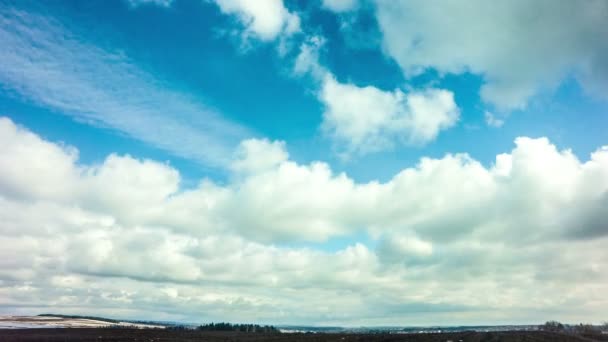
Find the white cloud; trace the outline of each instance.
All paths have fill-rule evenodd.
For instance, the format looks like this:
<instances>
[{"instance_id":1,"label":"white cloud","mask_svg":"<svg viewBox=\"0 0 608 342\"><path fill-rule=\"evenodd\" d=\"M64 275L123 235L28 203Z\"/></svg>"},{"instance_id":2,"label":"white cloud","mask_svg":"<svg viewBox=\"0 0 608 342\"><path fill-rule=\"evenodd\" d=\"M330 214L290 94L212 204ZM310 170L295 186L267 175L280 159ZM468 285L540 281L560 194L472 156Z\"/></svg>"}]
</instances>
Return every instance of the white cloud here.
<instances>
[{"instance_id":1,"label":"white cloud","mask_svg":"<svg viewBox=\"0 0 608 342\"><path fill-rule=\"evenodd\" d=\"M335 174L327 164L318 161L304 166L289 160L283 143L260 140L245 140L233 160L235 177L220 185L204 179L196 189L179 190L179 172L162 163L113 154L98 165L78 164L76 149L49 142L5 119L0 119L0 142L6 147L0 157L0 297L5 311L29 313L52 309L67 313L91 313L138 318L255 321L274 323L387 324L408 321L418 324L498 323L516 317L523 322L546 320L546 315L565 321L601 321L605 312L608 256L604 247L608 240L606 205L608 201L608 147L600 148L584 163L567 150L560 151L546 139L518 138L512 151L497 156L494 166L486 167L466 155L447 155L439 159L423 158L416 166L402 170L387 182L356 183L347 174ZM351 245L333 252L318 251L314 243L305 248L286 246L303 241L321 241L340 236L352 238ZM373 238L367 247L353 237L368 233Z\"/></svg>"},{"instance_id":2,"label":"white cloud","mask_svg":"<svg viewBox=\"0 0 608 342\"><path fill-rule=\"evenodd\" d=\"M245 28L245 37L252 35L262 40L267 41L273 40L280 35L284 35L288 36L300 31L300 20L297 14L290 12L285 6L282 0L258 0L254 1L242 0L214 0L222 12L231 15L235 15Z\"/></svg>"},{"instance_id":3,"label":"white cloud","mask_svg":"<svg viewBox=\"0 0 608 342\"><path fill-rule=\"evenodd\" d=\"M325 108L322 125L323 132L334 140L342 156L349 157L354 154L366 154L392 148L397 143L412 145L425 144L435 139L441 130L448 129L456 123L459 117L459 110L450 91L430 88L406 93L399 89L387 91L371 86L360 87L354 84L340 83L331 72L319 63L319 54L325 42L322 37L314 36L303 42L293 65L293 71L296 76L310 75L320 86L317 95Z\"/></svg>"},{"instance_id":4,"label":"white cloud","mask_svg":"<svg viewBox=\"0 0 608 342\"><path fill-rule=\"evenodd\" d=\"M322 7L334 12L342 12L351 11L357 8L358 4L359 6L358 0L322 0Z\"/></svg>"},{"instance_id":5,"label":"white cloud","mask_svg":"<svg viewBox=\"0 0 608 342\"><path fill-rule=\"evenodd\" d=\"M2 177L0 181L0 186L4 195L9 194L16 197L27 199L43 199L47 198L58 199L69 197L72 190L69 184L63 184L62 180L69 180L78 178L79 172L74 166L78 156L75 149L43 141L28 131L17 128L9 119L0 118L0 143L3 147L3 154L8 157L0 158L0 169L2 169ZM48 162L55 166L48 170Z\"/></svg>"},{"instance_id":6,"label":"white cloud","mask_svg":"<svg viewBox=\"0 0 608 342\"><path fill-rule=\"evenodd\" d=\"M138 67L121 53L106 51L94 46L81 42L77 36L52 19L6 7L0 8L0 37L3 47L0 51L0 83L6 89L20 97L86 123L113 129L179 156L212 166L226 166L231 152L241 139L250 134L245 128L227 120L197 99L171 87Z\"/></svg>"},{"instance_id":7,"label":"white cloud","mask_svg":"<svg viewBox=\"0 0 608 342\"><path fill-rule=\"evenodd\" d=\"M212 0L219 8L222 13L230 15L234 15L239 22L244 27L243 38L247 39L254 37L264 41L271 41L279 37L284 38L301 31L300 22L300 17L295 13L289 11L285 6L283 0L258 0L254 1L244 0ZM135 7L148 4L152 4L164 7L169 7L173 4L174 0L128 0L131 5ZM284 41L280 41L281 45L287 43ZM280 46L280 50L286 48Z\"/></svg>"},{"instance_id":8,"label":"white cloud","mask_svg":"<svg viewBox=\"0 0 608 342\"><path fill-rule=\"evenodd\" d=\"M314 79L319 80L323 79L324 76L329 73L324 67L319 64L319 51L324 46L326 41L323 37L317 36L310 37L301 44L299 52L294 62L293 71L296 76L311 75Z\"/></svg>"},{"instance_id":9,"label":"white cloud","mask_svg":"<svg viewBox=\"0 0 608 342\"><path fill-rule=\"evenodd\" d=\"M319 97L325 106L323 126L324 131L345 146L346 154L357 153L363 154L378 151L392 147L395 141L407 144L425 144L435 139L441 130L447 129L455 124L459 116L459 111L451 92L438 89L429 89L405 93L398 89L392 91L384 91L372 86L361 87L351 84L344 84L337 82L332 76L326 76Z\"/></svg>"},{"instance_id":10,"label":"white cloud","mask_svg":"<svg viewBox=\"0 0 608 342\"><path fill-rule=\"evenodd\" d=\"M242 142L237 150L235 157L235 160L232 165L232 169L237 172L243 172L248 174L261 172L269 169L273 169L282 163L288 160L288 155L283 142L274 141L272 142L266 139L250 139Z\"/></svg>"},{"instance_id":11,"label":"white cloud","mask_svg":"<svg viewBox=\"0 0 608 342\"><path fill-rule=\"evenodd\" d=\"M601 0L556 3L550 0L543 0L532 3L522 0L511 1L497 4L474 0L463 3L459 1L435 2L412 0L402 1L376 0L377 16L383 36L385 51L397 61L407 76L417 75L427 68L434 68L443 73L458 73L471 72L482 76L485 82L481 89L482 99L502 110L509 110L525 107L530 97L545 89L553 89L573 74L585 89L602 97L608 92L608 75L607 71L608 50L602 42L608 41L608 4Z\"/></svg>"},{"instance_id":12,"label":"white cloud","mask_svg":"<svg viewBox=\"0 0 608 342\"><path fill-rule=\"evenodd\" d=\"M484 117L487 125L489 126L496 127L502 127L504 123L504 119L499 118L494 114L492 112L486 111L484 113Z\"/></svg>"},{"instance_id":13,"label":"white cloud","mask_svg":"<svg viewBox=\"0 0 608 342\"><path fill-rule=\"evenodd\" d=\"M382 260L389 263L398 262L407 262L416 261L417 258L426 258L432 255L433 251L433 247L430 242L422 240L415 236L398 236L388 236L381 241L378 248L378 254Z\"/></svg>"}]
</instances>

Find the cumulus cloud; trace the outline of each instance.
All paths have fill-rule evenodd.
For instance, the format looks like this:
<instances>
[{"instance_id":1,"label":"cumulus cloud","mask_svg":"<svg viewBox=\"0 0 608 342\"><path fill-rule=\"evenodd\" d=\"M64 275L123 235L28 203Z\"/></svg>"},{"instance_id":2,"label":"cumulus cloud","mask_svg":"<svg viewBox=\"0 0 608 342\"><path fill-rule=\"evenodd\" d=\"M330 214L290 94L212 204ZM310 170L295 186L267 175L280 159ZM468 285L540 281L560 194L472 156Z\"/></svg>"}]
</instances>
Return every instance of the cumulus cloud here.
<instances>
[{"instance_id":1,"label":"cumulus cloud","mask_svg":"<svg viewBox=\"0 0 608 342\"><path fill-rule=\"evenodd\" d=\"M415 261L419 258L423 258L430 257L433 252L433 247L430 242L422 240L415 236L398 235L396 236L388 236L381 241L378 247L378 254L381 259L386 262L410 262Z\"/></svg>"},{"instance_id":2,"label":"cumulus cloud","mask_svg":"<svg viewBox=\"0 0 608 342\"><path fill-rule=\"evenodd\" d=\"M300 20L297 14L289 11L285 6L282 0L260 0L256 1L240 0L214 0L222 12L227 14L234 15L245 28L245 36L253 36L262 40L267 41L273 40L280 35L284 35L288 36L300 31Z\"/></svg>"},{"instance_id":3,"label":"cumulus cloud","mask_svg":"<svg viewBox=\"0 0 608 342\"><path fill-rule=\"evenodd\" d=\"M254 1L242 0L212 0L219 8L222 13L229 15L235 16L237 21L244 27L243 38L247 39L253 37L265 41L271 41L281 36L287 37L301 31L299 16L295 13L288 10L285 6L283 0L258 0ZM151 4L163 7L169 7L173 4L174 0L128 0L132 7L137 7L143 5Z\"/></svg>"},{"instance_id":4,"label":"cumulus cloud","mask_svg":"<svg viewBox=\"0 0 608 342\"><path fill-rule=\"evenodd\" d=\"M270 141L266 139L250 139L242 141L238 148L235 156L235 160L232 165L232 169L238 172L254 173L274 168L289 158L283 142L275 141Z\"/></svg>"},{"instance_id":5,"label":"cumulus cloud","mask_svg":"<svg viewBox=\"0 0 608 342\"><path fill-rule=\"evenodd\" d=\"M394 141L412 145L425 144L435 139L441 130L449 128L457 122L459 115L459 110L450 91L435 89L429 89L405 93L398 89L392 91L384 91L372 86L361 87L351 84L341 84L331 77L325 80L319 96L326 108L324 114L323 129L340 143L346 145L346 153L359 153L363 154L383 150L393 146Z\"/></svg>"},{"instance_id":6,"label":"cumulus cloud","mask_svg":"<svg viewBox=\"0 0 608 342\"><path fill-rule=\"evenodd\" d=\"M588 92L604 97L608 88L608 76L607 69L608 51L604 43L608 38L608 4L601 0L556 3L549 0L536 1L532 3L520 0L494 4L483 1L451 1L439 3L414 0L400 1L376 0L377 17L383 36L385 52L398 62L406 76L414 76L432 67L442 73L459 73L471 72L482 76L485 82L481 89L481 98L501 110L511 110L525 107L530 97L545 89L554 89L562 82L573 75Z\"/></svg>"},{"instance_id":7,"label":"cumulus cloud","mask_svg":"<svg viewBox=\"0 0 608 342\"><path fill-rule=\"evenodd\" d=\"M205 179L194 189L180 190L178 172L166 164L113 154L97 165L80 164L76 149L50 142L4 118L0 120L0 222L0 297L3 309L27 313L52 310L68 313L91 313L138 317L207 320L224 319L284 323L368 324L410 322L422 324L440 321L449 324L480 322L495 323L519 316L522 322L544 320L546 315L563 320L604 320L608 257L604 247L608 239L606 206L608 195L608 147L600 148L582 162L568 150L559 150L546 139L518 138L512 151L497 156L494 164L486 167L465 154L449 154L439 159L424 158L414 167L404 169L387 182L358 183L320 161L304 165L291 161L283 143L264 140L245 140L234 155L234 176L223 185ZM330 252L317 249L318 243L339 236L352 238L349 246ZM360 235L369 234L371 242L356 241ZM293 247L292 243L313 242L307 247Z\"/></svg>"},{"instance_id":8,"label":"cumulus cloud","mask_svg":"<svg viewBox=\"0 0 608 342\"><path fill-rule=\"evenodd\" d=\"M430 88L406 93L399 89L391 91L383 90L373 86L358 86L354 84L339 82L334 75L319 63L319 53L324 44L324 39L314 36L303 43L294 64L294 73L299 76L309 75L318 82L320 88L317 95L325 108L322 125L323 132L334 140L342 156L349 157L354 154L366 154L392 148L397 143L409 145L422 145L434 140L440 132L453 126L459 118L459 109L455 102L453 93L447 90Z\"/></svg>"}]
</instances>

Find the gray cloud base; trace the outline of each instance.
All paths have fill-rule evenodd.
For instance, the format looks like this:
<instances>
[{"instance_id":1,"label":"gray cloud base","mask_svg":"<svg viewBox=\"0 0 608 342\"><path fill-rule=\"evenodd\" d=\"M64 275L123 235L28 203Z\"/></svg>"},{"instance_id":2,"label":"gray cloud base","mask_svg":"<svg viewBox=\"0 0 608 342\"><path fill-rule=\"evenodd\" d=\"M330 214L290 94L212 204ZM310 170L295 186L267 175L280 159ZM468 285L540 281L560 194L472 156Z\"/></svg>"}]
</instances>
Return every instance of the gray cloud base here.
<instances>
[{"instance_id":1,"label":"gray cloud base","mask_svg":"<svg viewBox=\"0 0 608 342\"><path fill-rule=\"evenodd\" d=\"M536 1L515 0L497 3L480 0L466 1L445 1L439 2L419 0L394 1L390 0L375 0L376 14L381 31L385 52L397 61L406 76L414 76L429 68L441 72L458 74L469 72L480 75L486 82L481 89L481 96L486 102L506 111L524 108L531 97L543 91L552 90L570 77L574 77L589 94L605 99L608 87L608 51L606 43L608 39L608 3L601 0L563 1L540 0Z\"/></svg>"}]
</instances>

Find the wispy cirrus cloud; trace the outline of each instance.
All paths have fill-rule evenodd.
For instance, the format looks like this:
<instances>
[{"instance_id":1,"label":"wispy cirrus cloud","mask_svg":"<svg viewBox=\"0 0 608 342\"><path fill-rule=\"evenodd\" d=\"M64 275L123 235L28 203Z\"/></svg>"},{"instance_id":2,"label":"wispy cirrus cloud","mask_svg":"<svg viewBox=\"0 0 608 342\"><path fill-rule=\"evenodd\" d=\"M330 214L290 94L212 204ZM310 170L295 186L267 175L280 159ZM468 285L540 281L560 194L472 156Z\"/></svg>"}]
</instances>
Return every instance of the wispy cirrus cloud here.
<instances>
[{"instance_id":1,"label":"wispy cirrus cloud","mask_svg":"<svg viewBox=\"0 0 608 342\"><path fill-rule=\"evenodd\" d=\"M224 118L197 97L180 90L139 67L123 53L103 49L83 40L52 18L7 7L0 7L0 58L0 86L26 100L87 123L112 129L169 152L174 155L214 167L224 167L230 154L239 141L252 134L245 127Z\"/></svg>"},{"instance_id":2,"label":"wispy cirrus cloud","mask_svg":"<svg viewBox=\"0 0 608 342\"><path fill-rule=\"evenodd\" d=\"M172 5L173 1L174 0L129 0L129 4L134 7L137 7L143 5L155 5L163 7L168 7Z\"/></svg>"}]
</instances>

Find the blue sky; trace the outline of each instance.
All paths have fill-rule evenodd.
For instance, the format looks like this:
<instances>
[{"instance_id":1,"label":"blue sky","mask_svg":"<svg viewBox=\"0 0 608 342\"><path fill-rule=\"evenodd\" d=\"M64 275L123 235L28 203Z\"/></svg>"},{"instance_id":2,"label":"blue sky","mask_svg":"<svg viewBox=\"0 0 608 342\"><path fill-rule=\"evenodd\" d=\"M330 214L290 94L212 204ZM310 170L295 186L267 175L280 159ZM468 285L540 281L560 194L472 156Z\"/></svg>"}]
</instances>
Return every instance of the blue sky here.
<instances>
[{"instance_id":1,"label":"blue sky","mask_svg":"<svg viewBox=\"0 0 608 342\"><path fill-rule=\"evenodd\" d=\"M566 78L557 89L538 96L526 109L507 114L507 123L499 129L485 124L484 113L495 109L479 100L479 89L483 81L482 76L473 74L441 75L431 68L419 77L405 79L396 63L381 52L381 34L368 7L346 19L316 6L308 6L304 19L311 34L322 34L327 41L323 53L323 61L339 79L363 86L373 86L388 90L401 87L421 88L430 84L453 91L461 114L458 123L431 142L422 146L399 146L372 156L360 156L344 161L336 158L331 142L318 131L324 108L314 96L316 85L310 80L293 77L291 71L292 57L278 55L276 44L253 41L242 43L232 30L238 30L234 18L222 15L215 4L202 2L177 2L168 7L145 3L136 7L122 1L80 3L67 1L51 5L42 3L22 3L19 8L52 18L80 43L92 49L100 49L106 53L119 55L140 72L162 84L161 88L179 92L218 112L221 117L248 130L242 137L265 137L286 142L295 161L323 160L361 180L386 179L401 168L414 165L421 156L439 157L446 153L466 152L487 164L492 163L494 155L508 149L516 136L545 136L561 146L571 148L583 159L602 142L602 131L596 128L606 125L605 102L585 95L574 80ZM203 161L196 163L156 144L143 144L126 132L92 129L86 125L73 126L69 121L55 115L72 115L63 109L36 103L33 99L10 88L10 83L2 93L2 112L17 122L36 129L41 135L79 147L83 161L103 159L109 152L121 152L154 159L169 160L194 179L206 176L221 177L221 170L209 170L213 163ZM355 21L355 27L347 35L340 32L341 20ZM116 80L115 88L129 87L132 80ZM105 78L104 71L89 70L94 77ZM151 101L162 95L141 93ZM382 165L385 171L369 168L370 164ZM295 9L302 9L306 4L289 4ZM293 45L306 37L294 37ZM347 41L366 40L366 45ZM547 111L546 103L554 107Z\"/></svg>"},{"instance_id":2,"label":"blue sky","mask_svg":"<svg viewBox=\"0 0 608 342\"><path fill-rule=\"evenodd\" d=\"M0 182L1 215L12 224L2 232L3 244L60 241L67 257L39 256L58 271L42 271L32 264L6 263L0 280L5 292L28 283L40 301L26 306L48 310L51 284L66 280L64 311L92 313L93 299L79 307L82 284L93 281L107 297L100 305L109 315L193 320L198 310L209 310L209 319L321 324L451 324L514 323L545 319L600 320L598 298L578 293L570 282L563 280L563 270L581 274L577 285L599 290L608 255L599 249L608 232L602 222L607 195L606 130L608 126L607 7L601 0L564 3L514 1L491 8L481 1L430 3L415 1L355 0L282 1L117 0L113 1L7 1L0 3L0 110L3 139L7 145ZM513 310L491 314L495 301L476 299L452 286L440 284L454 266L482 284L478 290L512 305ZM524 298L543 292L571 291L569 299L584 302L579 311L569 310L565 301L527 303ZM350 294L326 308L310 305L298 310L294 290L322 299L344 290ZM17 304L18 296L0 297L2 311L30 312ZM236 270L249 267L268 275L248 284ZM534 258L556 254L565 245L572 252L549 265ZM525 274L526 288L504 280L491 267L517 277ZM215 251L207 245L223 240L240 251ZM395 292L387 299L372 294L374 287ZM171 309L159 313L149 305L150 298ZM162 243L164 254L148 255L154 243ZM262 289L270 283L281 289L276 297ZM202 256L216 254L218 264L208 265ZM34 219L12 216L14 211L31 212ZM450 279L463 286L469 284L455 273ZM314 271L310 265L327 262L326 269ZM130 311L119 306L122 299L134 304ZM492 249L492 263L480 260ZM121 269L119 259L135 260ZM250 266L253 259L272 266ZM201 300L188 308L186 298ZM300 279L302 288L285 279ZM425 314L413 317L421 306Z\"/></svg>"}]
</instances>

